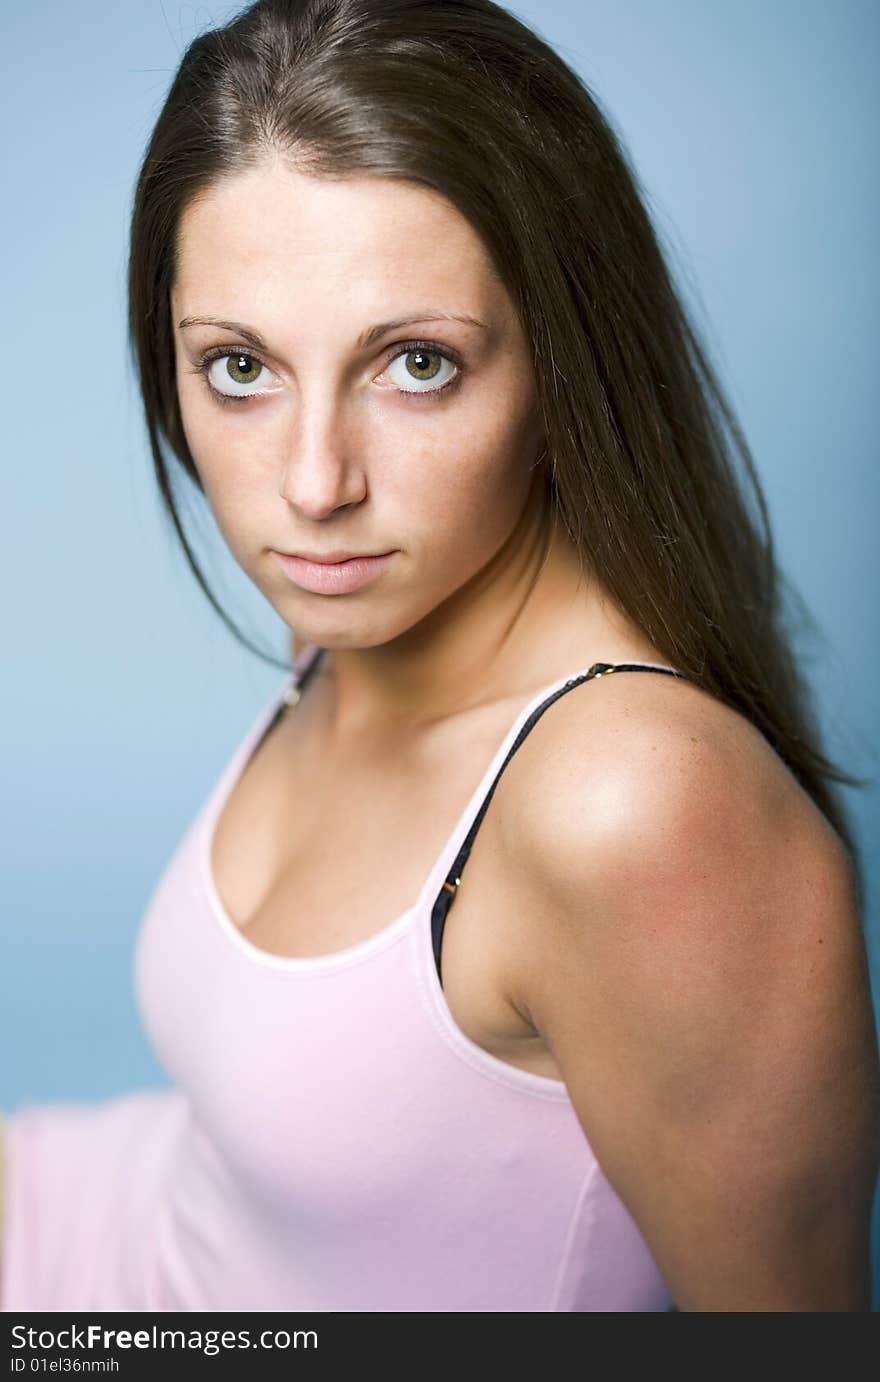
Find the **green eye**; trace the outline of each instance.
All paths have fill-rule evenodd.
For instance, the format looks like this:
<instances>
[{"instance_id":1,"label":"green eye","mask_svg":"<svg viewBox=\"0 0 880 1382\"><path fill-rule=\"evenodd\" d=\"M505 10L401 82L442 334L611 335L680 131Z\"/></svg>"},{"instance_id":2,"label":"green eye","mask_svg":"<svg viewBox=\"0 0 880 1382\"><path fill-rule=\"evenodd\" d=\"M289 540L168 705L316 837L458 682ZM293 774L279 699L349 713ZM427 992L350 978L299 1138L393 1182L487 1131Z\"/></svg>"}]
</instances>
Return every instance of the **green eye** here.
<instances>
[{"instance_id":1,"label":"green eye","mask_svg":"<svg viewBox=\"0 0 880 1382\"><path fill-rule=\"evenodd\" d=\"M226 373L233 382L239 384L247 384L255 382L255 377L259 378L259 372L263 367L261 363L252 357L242 354L231 354L225 357L220 357L226 359Z\"/></svg>"},{"instance_id":2,"label":"green eye","mask_svg":"<svg viewBox=\"0 0 880 1382\"><path fill-rule=\"evenodd\" d=\"M254 390L243 391L260 380L262 371L269 373L260 360L246 351L226 349L205 354L197 367L197 372L201 373L213 397L220 402L245 402L259 393Z\"/></svg>"},{"instance_id":3,"label":"green eye","mask_svg":"<svg viewBox=\"0 0 880 1382\"><path fill-rule=\"evenodd\" d=\"M413 377L422 381L431 379L439 372L442 357L436 352L420 350L408 351L405 357L407 361L406 369Z\"/></svg>"},{"instance_id":4,"label":"green eye","mask_svg":"<svg viewBox=\"0 0 880 1382\"><path fill-rule=\"evenodd\" d=\"M387 367L389 376L400 392L412 394L439 393L456 379L459 373L459 367L444 351L417 344L409 344L402 348ZM403 362L403 371L397 367Z\"/></svg>"}]
</instances>

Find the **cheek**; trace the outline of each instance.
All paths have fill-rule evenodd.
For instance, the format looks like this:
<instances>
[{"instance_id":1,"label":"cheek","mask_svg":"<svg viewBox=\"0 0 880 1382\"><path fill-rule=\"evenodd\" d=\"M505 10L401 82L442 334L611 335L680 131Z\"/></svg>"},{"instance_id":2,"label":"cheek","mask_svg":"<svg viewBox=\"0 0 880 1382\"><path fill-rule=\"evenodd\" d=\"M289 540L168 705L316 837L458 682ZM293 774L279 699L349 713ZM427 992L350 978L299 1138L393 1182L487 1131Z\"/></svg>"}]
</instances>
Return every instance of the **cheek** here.
<instances>
[{"instance_id":1,"label":"cheek","mask_svg":"<svg viewBox=\"0 0 880 1382\"><path fill-rule=\"evenodd\" d=\"M484 399L471 408L450 408L447 416L411 429L387 475L381 478L381 486L399 513L409 513L428 538L435 541L445 535L480 546L495 545L520 514L532 480L531 468L536 450L533 408L487 407Z\"/></svg>"},{"instance_id":2,"label":"cheek","mask_svg":"<svg viewBox=\"0 0 880 1382\"><path fill-rule=\"evenodd\" d=\"M248 497L253 504L254 491L253 478L254 474L253 439L237 432L216 406L199 396L204 387L197 381L179 392L183 428L189 450L207 500L224 532L234 525L234 518L246 516Z\"/></svg>"},{"instance_id":3,"label":"cheek","mask_svg":"<svg viewBox=\"0 0 880 1382\"><path fill-rule=\"evenodd\" d=\"M243 559L252 543L254 530L261 528L260 517L254 508L260 504L261 485L255 485L253 455L244 447L231 445L228 430L218 429L200 419L197 425L191 425L187 433L188 444L202 487L206 501L218 529L230 551L239 559Z\"/></svg>"}]
</instances>

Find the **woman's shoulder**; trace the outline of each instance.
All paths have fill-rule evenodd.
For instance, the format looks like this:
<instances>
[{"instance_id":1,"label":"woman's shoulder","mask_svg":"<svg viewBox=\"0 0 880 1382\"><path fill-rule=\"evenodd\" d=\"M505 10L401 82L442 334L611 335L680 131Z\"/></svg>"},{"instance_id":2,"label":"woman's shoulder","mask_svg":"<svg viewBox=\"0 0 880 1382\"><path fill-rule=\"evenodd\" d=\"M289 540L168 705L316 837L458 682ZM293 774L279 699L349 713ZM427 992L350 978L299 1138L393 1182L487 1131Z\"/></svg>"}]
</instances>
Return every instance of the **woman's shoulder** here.
<instances>
[{"instance_id":1,"label":"woman's shoulder","mask_svg":"<svg viewBox=\"0 0 880 1382\"><path fill-rule=\"evenodd\" d=\"M689 866L695 846L716 850L729 861L744 850L756 857L777 850L780 835L790 837L793 831L821 852L839 854L843 847L832 827L761 732L743 715L689 679L641 670L597 677L576 686L554 701L526 738L508 768L511 778L504 803L506 835L522 860L531 859L540 874L542 862L558 877L583 859L592 846L609 867L616 851L631 861L653 844L657 864Z\"/></svg>"},{"instance_id":2,"label":"woman's shoulder","mask_svg":"<svg viewBox=\"0 0 880 1382\"><path fill-rule=\"evenodd\" d=\"M822 956L831 982L858 969L859 929L849 856L834 829L755 726L694 683L671 676L621 673L583 683L557 700L535 725L508 767L511 778L499 806L500 868L527 924L516 1001L553 1048L553 1026L570 1021L570 1006L605 1017L604 1029L592 1032L593 1049L624 1050L628 1036L615 1025L629 1004L651 1046L651 1056L674 1067L688 1044L695 1059L707 1023L732 1034L754 1004L783 1005L785 987L813 984L816 956Z\"/></svg>"}]
</instances>

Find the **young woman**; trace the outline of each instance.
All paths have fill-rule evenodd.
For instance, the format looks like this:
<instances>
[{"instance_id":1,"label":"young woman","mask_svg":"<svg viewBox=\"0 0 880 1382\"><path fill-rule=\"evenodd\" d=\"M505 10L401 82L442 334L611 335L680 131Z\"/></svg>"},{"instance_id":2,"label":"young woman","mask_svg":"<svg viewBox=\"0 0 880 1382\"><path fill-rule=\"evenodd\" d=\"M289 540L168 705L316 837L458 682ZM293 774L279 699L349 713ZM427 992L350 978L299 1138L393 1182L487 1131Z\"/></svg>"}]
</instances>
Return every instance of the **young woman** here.
<instances>
[{"instance_id":1,"label":"young woman","mask_svg":"<svg viewBox=\"0 0 880 1382\"><path fill-rule=\"evenodd\" d=\"M173 1083L94 1104L34 1105L10 1114L2 1291L6 1310L630 1311L867 1309L868 1221L877 1168L878 1052L860 924L859 860L833 781L852 781L824 758L789 642L761 492L744 442L680 306L624 156L583 84L550 48L490 0L261 0L187 50L150 140L137 188L131 232L130 325L158 482L192 568L211 599L178 517L167 453L203 494L233 555L291 632L294 666L248 731L154 890L138 939L135 979L145 1024ZM734 459L740 459L763 522L751 513Z\"/></svg>"}]
</instances>

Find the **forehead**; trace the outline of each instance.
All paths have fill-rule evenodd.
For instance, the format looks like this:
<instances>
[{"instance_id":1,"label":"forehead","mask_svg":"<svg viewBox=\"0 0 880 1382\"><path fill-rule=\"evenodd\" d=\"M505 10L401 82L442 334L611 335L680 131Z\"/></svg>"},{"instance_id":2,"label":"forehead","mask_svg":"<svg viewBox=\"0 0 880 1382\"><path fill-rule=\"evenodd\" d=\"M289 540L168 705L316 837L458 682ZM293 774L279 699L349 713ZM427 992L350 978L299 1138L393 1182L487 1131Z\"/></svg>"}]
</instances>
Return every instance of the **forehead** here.
<instances>
[{"instance_id":1,"label":"forehead","mask_svg":"<svg viewBox=\"0 0 880 1382\"><path fill-rule=\"evenodd\" d=\"M332 179L307 176L279 160L219 180L185 208L179 227L175 301L187 311L270 312L283 304L306 316L311 309L325 313L339 307L368 314L417 299L460 304L472 311L504 311L506 296L480 236L451 203L439 193L407 182L373 175Z\"/></svg>"}]
</instances>

